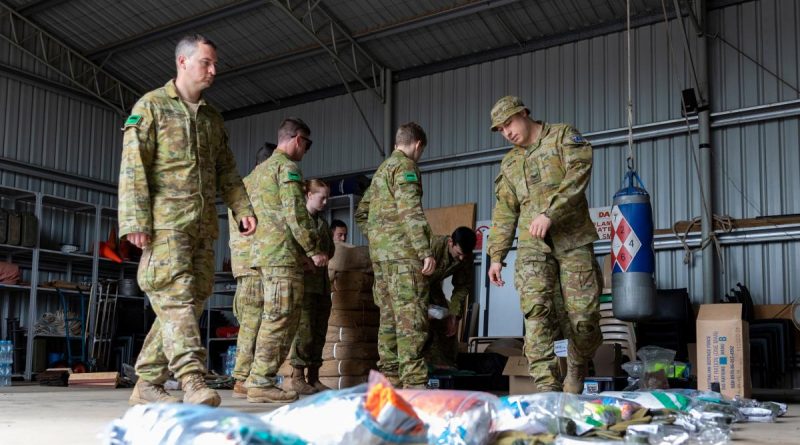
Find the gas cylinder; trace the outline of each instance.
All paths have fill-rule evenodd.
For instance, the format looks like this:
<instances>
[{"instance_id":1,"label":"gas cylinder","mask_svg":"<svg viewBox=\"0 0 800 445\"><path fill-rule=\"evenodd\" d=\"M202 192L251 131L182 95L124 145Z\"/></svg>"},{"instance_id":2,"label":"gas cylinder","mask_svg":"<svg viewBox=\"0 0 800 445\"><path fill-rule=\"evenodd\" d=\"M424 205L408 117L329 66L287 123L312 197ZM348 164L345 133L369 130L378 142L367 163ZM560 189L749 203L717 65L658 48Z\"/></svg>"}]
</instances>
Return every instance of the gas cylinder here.
<instances>
[{"instance_id":1,"label":"gas cylinder","mask_svg":"<svg viewBox=\"0 0 800 445\"><path fill-rule=\"evenodd\" d=\"M625 176L622 187L614 196L611 214L612 224L612 236L611 240L613 313L615 318L626 321L642 321L653 317L656 312L656 290L654 278L655 266L653 243L653 221L650 197L637 173L630 169Z\"/></svg>"}]
</instances>

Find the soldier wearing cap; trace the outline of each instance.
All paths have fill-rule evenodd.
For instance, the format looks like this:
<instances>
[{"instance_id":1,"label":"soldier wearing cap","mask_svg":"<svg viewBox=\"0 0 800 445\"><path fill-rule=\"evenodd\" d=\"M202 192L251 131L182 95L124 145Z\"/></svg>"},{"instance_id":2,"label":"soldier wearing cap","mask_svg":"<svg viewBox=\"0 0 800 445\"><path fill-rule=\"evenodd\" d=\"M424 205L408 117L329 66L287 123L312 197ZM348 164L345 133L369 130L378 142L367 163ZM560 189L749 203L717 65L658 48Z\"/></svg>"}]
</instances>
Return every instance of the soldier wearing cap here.
<instances>
[{"instance_id":1,"label":"soldier wearing cap","mask_svg":"<svg viewBox=\"0 0 800 445\"><path fill-rule=\"evenodd\" d=\"M495 180L496 203L494 208L488 248L491 263L488 274L491 282L499 287L504 284L501 275L503 261L512 245L517 225L521 226L515 272L515 285L520 296L521 307L525 320L525 353L529 363L529 371L537 387L544 391L561 391L553 345L558 331L559 285L565 311L570 321L567 374L563 384L564 392L581 393L588 362L602 341L599 320L600 269L594 257L592 242L598 238L594 225L590 219L585 191L590 179L592 163L592 147L576 129L566 124L552 124L531 119L529 111L518 97L506 96L499 99L491 110L491 130L500 132L513 146L501 162L500 172Z\"/></svg>"}]
</instances>

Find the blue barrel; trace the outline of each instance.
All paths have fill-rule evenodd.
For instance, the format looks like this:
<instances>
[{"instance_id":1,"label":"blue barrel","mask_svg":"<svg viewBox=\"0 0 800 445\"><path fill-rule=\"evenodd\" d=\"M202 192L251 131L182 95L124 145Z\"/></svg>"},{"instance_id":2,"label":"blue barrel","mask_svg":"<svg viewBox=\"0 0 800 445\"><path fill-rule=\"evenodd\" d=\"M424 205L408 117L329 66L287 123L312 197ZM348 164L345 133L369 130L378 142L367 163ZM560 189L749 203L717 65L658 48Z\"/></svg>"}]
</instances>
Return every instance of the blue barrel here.
<instances>
[{"instance_id":1,"label":"blue barrel","mask_svg":"<svg viewBox=\"0 0 800 445\"><path fill-rule=\"evenodd\" d=\"M623 186L614 196L611 214L612 224L611 246L613 311L615 318L626 321L642 321L653 317L656 312L656 290L654 278L655 266L653 243L653 228L652 209L649 195L635 171L630 170L626 175Z\"/></svg>"}]
</instances>

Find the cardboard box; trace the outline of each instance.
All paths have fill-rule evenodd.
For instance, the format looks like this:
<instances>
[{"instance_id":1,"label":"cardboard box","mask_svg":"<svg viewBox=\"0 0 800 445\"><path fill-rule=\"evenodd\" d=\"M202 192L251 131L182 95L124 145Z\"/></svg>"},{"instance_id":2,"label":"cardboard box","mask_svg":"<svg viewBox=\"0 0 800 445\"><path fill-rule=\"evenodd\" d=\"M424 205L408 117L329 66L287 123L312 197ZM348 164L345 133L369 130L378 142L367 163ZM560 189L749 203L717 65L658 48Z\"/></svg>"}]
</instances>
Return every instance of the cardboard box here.
<instances>
[{"instance_id":1,"label":"cardboard box","mask_svg":"<svg viewBox=\"0 0 800 445\"><path fill-rule=\"evenodd\" d=\"M696 324L697 332L697 366L698 390L710 390L713 384L718 383L720 392L727 397L732 398L738 395L749 399L751 392L751 385L749 363L749 324L741 319L742 309L742 304L701 304Z\"/></svg>"},{"instance_id":2,"label":"cardboard box","mask_svg":"<svg viewBox=\"0 0 800 445\"><path fill-rule=\"evenodd\" d=\"M529 373L528 362L525 356L509 357L502 374L509 377L509 395L526 394L530 394L538 392L535 384ZM566 372L566 359L559 357L559 371L563 376Z\"/></svg>"},{"instance_id":3,"label":"cardboard box","mask_svg":"<svg viewBox=\"0 0 800 445\"><path fill-rule=\"evenodd\" d=\"M623 376L623 373L621 368L622 358L621 348L619 344L602 344L597 349L592 359L596 376L609 377Z\"/></svg>"}]
</instances>

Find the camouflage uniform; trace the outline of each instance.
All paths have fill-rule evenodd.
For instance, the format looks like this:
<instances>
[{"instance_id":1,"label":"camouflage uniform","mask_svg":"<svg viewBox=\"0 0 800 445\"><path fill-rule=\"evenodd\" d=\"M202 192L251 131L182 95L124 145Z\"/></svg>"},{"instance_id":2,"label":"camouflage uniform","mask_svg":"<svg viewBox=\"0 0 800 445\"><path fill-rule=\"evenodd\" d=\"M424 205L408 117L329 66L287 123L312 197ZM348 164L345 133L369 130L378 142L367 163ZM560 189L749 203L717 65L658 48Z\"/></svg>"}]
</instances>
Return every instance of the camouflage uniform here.
<instances>
[{"instance_id":1,"label":"camouflage uniform","mask_svg":"<svg viewBox=\"0 0 800 445\"><path fill-rule=\"evenodd\" d=\"M460 262L451 256L448 250L448 241L451 236L434 236L432 240L432 252L437 265L434 273L429 277L430 289L430 303L448 308L449 315L460 319L463 314L463 308L473 291L474 285L474 264L470 256L464 262ZM458 335L447 337L447 319L442 320L431 320L429 334L425 349L425 356L427 363L433 367L455 367L458 350ZM445 296L442 287L442 281L451 275L453 289L449 303Z\"/></svg>"},{"instance_id":2,"label":"camouflage uniform","mask_svg":"<svg viewBox=\"0 0 800 445\"><path fill-rule=\"evenodd\" d=\"M239 323L239 330L237 338L237 350L233 378L238 381L245 381L249 375L253 360L257 334L260 326L263 308L263 295L260 273L250 267L250 249L251 237L245 237L240 234L238 225L232 215L232 211L229 211L229 245L231 253L231 263L232 273L237 282L237 287L233 302L233 312ZM248 193L252 188L252 177L248 176L243 181Z\"/></svg>"},{"instance_id":3,"label":"camouflage uniform","mask_svg":"<svg viewBox=\"0 0 800 445\"><path fill-rule=\"evenodd\" d=\"M421 177L415 162L399 150L395 150L389 158L384 161L374 174L371 185L360 202L355 217L361 230L368 238L374 276L373 297L380 310L380 321L378 345L380 360L378 366L381 372L391 378L398 378L406 386L427 384L427 371L422 352L428 330L428 279L421 274L423 259L432 255L430 243L431 232L421 205L422 190Z\"/></svg>"},{"instance_id":4,"label":"camouflage uniform","mask_svg":"<svg viewBox=\"0 0 800 445\"><path fill-rule=\"evenodd\" d=\"M329 279L326 267L320 267L311 272L306 271L304 275L304 289L299 326L293 343L294 349L291 359L292 367L306 367L317 368L322 365L322 352L327 332L328 321L332 305ZM330 229L326 221L318 214L312 215L320 240L320 249L332 259L335 248Z\"/></svg>"},{"instance_id":5,"label":"camouflage uniform","mask_svg":"<svg viewBox=\"0 0 800 445\"><path fill-rule=\"evenodd\" d=\"M274 379L281 364L287 356L298 325L303 294L303 270L304 256L312 256L321 253L316 227L306 209L302 185L302 174L298 165L278 149L268 160L257 166L246 179L252 182L250 197L259 222L250 250L250 266L260 270L263 287L263 307L262 320L258 331L255 356L246 384L247 388L266 388L274 386Z\"/></svg>"},{"instance_id":6,"label":"camouflage uniform","mask_svg":"<svg viewBox=\"0 0 800 445\"><path fill-rule=\"evenodd\" d=\"M492 262L502 262L512 244L516 226L520 226L515 275L515 283L520 297L526 332L525 352L530 364L530 373L537 385L544 390L560 390L561 385L557 377L557 360L553 351L553 343L559 330L557 315L559 302L557 292L560 281L564 307L571 323L570 360L586 363L602 341L599 323L600 270L594 257L592 243L598 236L589 216L585 190L589 182L592 163L592 146L570 125L542 123L542 130L538 141L529 147L514 146L503 159L495 184L496 201L489 241L488 252ZM541 213L553 221L545 239L533 238L528 229L533 219ZM493 109L493 125L505 121L495 118Z\"/></svg>"},{"instance_id":7,"label":"camouflage uniform","mask_svg":"<svg viewBox=\"0 0 800 445\"><path fill-rule=\"evenodd\" d=\"M121 236L135 232L151 235L151 244L144 249L137 276L141 288L148 294L157 318L146 338L136 364L136 373L146 382L161 384L167 379L169 369L179 379L190 373L206 373L206 351L201 340L198 319L213 288L214 256L213 241L219 234L215 202L218 192L239 221L253 212L230 150L222 116L202 99L195 115L179 97L173 81L169 81L165 86L148 93L137 102L124 126L124 143L119 180L119 232Z\"/></svg>"}]
</instances>

